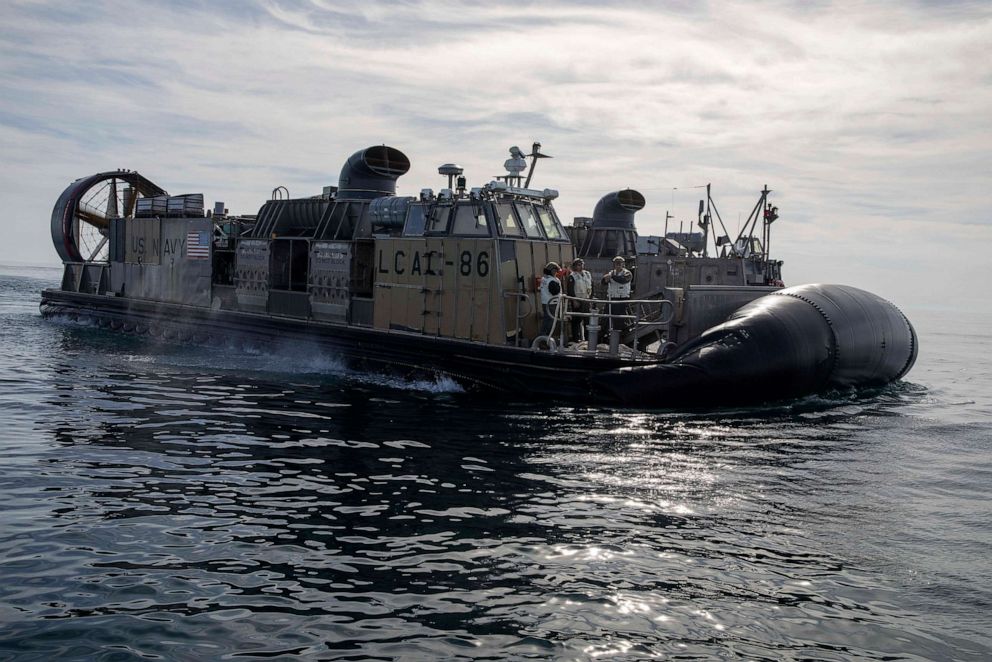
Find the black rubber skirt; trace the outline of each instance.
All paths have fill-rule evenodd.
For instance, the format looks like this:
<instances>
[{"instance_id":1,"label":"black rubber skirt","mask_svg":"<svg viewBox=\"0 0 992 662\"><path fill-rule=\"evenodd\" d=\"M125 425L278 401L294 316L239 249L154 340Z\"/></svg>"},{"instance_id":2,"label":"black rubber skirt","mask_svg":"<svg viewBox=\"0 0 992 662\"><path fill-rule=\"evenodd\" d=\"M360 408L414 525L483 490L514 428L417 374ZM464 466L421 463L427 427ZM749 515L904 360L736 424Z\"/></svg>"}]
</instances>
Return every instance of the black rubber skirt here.
<instances>
[{"instance_id":1,"label":"black rubber skirt","mask_svg":"<svg viewBox=\"0 0 992 662\"><path fill-rule=\"evenodd\" d=\"M755 403L795 398L835 388L877 386L902 378L914 364L918 350L918 340L912 325L898 308L878 296L850 286L810 284L784 289L746 304L721 323L680 348L666 363L643 367L621 368L592 377L593 392L622 404L655 407L701 407Z\"/></svg>"}]
</instances>

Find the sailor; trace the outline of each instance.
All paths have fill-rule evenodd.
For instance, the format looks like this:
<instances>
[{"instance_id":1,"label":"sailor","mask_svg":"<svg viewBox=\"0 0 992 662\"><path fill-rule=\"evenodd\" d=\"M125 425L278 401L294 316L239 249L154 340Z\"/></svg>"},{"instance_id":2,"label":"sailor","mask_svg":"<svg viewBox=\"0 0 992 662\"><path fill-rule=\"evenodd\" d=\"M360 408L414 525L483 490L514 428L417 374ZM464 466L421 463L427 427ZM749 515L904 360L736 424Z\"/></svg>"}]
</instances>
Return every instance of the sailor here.
<instances>
[{"instance_id":1,"label":"sailor","mask_svg":"<svg viewBox=\"0 0 992 662\"><path fill-rule=\"evenodd\" d=\"M605 274L601 282L607 286L607 298L611 300L609 307L611 330L625 327L625 320L614 320L612 315L628 315L628 310L626 301L630 299L633 276L631 271L625 268L625 259L621 256L616 256L613 260L613 270Z\"/></svg>"},{"instance_id":2,"label":"sailor","mask_svg":"<svg viewBox=\"0 0 992 662\"><path fill-rule=\"evenodd\" d=\"M558 298L562 290L560 281L556 275L561 268L556 262L548 262L543 271L543 276L540 283L540 296L543 316L540 335L547 336L552 333L555 312L557 308Z\"/></svg>"},{"instance_id":3,"label":"sailor","mask_svg":"<svg viewBox=\"0 0 992 662\"><path fill-rule=\"evenodd\" d=\"M584 261L580 258L576 258L572 263L570 272L566 281L566 292L569 297L575 297L587 301L569 301L569 308L577 312L586 313L590 312L590 304L587 300L592 298L592 276L590 272L584 269ZM571 333L573 341L580 342L585 336L585 328L588 322L588 317L573 314L571 318Z\"/></svg>"}]
</instances>

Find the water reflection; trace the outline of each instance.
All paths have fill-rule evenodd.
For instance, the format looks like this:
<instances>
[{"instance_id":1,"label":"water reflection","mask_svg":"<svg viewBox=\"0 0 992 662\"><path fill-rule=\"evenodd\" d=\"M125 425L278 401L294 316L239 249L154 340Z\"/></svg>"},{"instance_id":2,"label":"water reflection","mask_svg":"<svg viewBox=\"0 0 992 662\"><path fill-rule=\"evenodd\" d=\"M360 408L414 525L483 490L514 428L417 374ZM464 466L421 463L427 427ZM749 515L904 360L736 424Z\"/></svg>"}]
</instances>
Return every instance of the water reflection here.
<instances>
[{"instance_id":1,"label":"water reflection","mask_svg":"<svg viewBox=\"0 0 992 662\"><path fill-rule=\"evenodd\" d=\"M67 641L65 652L113 651L171 657L294 655L427 658L556 656L615 659L678 655L881 657L900 651L941 658L952 651L900 602L900 590L858 549L838 548L835 539L859 527L899 520L891 501L867 498L883 448L865 442L864 428L882 429L906 394L899 387L873 398L842 394L837 400L706 416L602 410L483 401L426 384L385 383L327 369L278 371L305 356L244 357L235 352L160 347L156 352L102 331L62 328L60 349L38 371L49 383L32 423L33 461L6 477L19 514L2 537L9 651L29 652L49 641Z\"/></svg>"}]
</instances>

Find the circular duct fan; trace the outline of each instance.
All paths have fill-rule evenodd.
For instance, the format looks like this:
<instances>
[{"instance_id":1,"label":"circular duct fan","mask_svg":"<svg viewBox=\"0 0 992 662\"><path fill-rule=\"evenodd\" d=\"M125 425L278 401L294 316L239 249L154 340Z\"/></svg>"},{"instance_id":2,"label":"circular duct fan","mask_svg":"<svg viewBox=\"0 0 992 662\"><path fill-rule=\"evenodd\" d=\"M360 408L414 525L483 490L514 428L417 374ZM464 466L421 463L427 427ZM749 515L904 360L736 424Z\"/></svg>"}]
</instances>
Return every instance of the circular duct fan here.
<instances>
[{"instance_id":1,"label":"circular duct fan","mask_svg":"<svg viewBox=\"0 0 992 662\"><path fill-rule=\"evenodd\" d=\"M136 172L126 171L101 173L77 180L64 190L53 210L51 227L53 242L63 262L107 262L109 257L108 245L111 219L133 217L137 198L164 195L165 191Z\"/></svg>"}]
</instances>

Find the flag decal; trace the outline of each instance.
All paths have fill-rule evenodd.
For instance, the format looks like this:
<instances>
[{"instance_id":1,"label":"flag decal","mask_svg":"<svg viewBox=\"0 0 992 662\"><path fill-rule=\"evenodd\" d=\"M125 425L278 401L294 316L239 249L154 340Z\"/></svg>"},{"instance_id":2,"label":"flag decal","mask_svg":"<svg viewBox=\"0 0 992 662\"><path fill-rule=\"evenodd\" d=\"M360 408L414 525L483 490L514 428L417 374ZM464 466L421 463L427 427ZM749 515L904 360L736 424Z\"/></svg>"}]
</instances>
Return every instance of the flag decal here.
<instances>
[{"instance_id":1,"label":"flag decal","mask_svg":"<svg viewBox=\"0 0 992 662\"><path fill-rule=\"evenodd\" d=\"M207 231L192 231L187 233L186 238L186 254L188 259L198 259L209 258L210 253L209 248L209 236Z\"/></svg>"}]
</instances>

